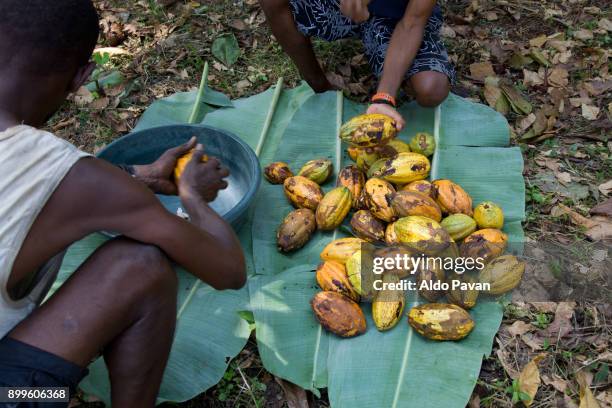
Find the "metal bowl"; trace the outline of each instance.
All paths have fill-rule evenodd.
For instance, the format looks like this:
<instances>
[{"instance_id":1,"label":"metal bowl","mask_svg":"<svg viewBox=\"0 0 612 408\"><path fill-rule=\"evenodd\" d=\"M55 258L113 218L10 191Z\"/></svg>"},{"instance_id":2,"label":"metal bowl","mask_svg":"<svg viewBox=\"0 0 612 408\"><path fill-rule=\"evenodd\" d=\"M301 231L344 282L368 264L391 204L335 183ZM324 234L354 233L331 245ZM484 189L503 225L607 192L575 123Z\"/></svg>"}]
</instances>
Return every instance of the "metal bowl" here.
<instances>
[{"instance_id":1,"label":"metal bowl","mask_svg":"<svg viewBox=\"0 0 612 408\"><path fill-rule=\"evenodd\" d=\"M228 188L219 192L217 199L210 204L212 208L236 229L240 227L245 219L247 210L254 199L261 181L261 171L258 159L253 150L238 137L224 130L202 125L173 125L153 128L129 134L113 142L99 152L98 157L115 164L148 164L154 161L168 149L186 142L193 136L197 137L199 143L204 145L207 154L217 157L230 171L230 175L227 180ZM175 196L158 195L159 199L170 212L176 214L181 205L180 199Z\"/></svg>"}]
</instances>

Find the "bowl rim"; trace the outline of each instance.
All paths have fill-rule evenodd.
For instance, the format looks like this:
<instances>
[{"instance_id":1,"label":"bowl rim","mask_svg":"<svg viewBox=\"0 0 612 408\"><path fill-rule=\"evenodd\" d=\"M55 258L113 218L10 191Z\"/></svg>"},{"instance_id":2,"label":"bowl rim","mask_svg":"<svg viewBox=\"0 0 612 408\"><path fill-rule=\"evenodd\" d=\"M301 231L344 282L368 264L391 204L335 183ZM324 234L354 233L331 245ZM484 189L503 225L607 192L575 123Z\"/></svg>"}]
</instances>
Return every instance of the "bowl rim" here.
<instances>
[{"instance_id":1,"label":"bowl rim","mask_svg":"<svg viewBox=\"0 0 612 408\"><path fill-rule=\"evenodd\" d=\"M239 218L239 213L242 213L255 198L261 183L261 167L259 159L254 150L244 141L232 132L220 128L202 124L171 124L169 125L162 125L140 130L135 132L131 132L113 141L94 155L102 160L102 155L117 144L121 143L125 139L134 137L141 134L156 130L171 128L175 129L179 128L192 129L207 129L215 131L235 141L242 149L246 154L249 159L251 173L254 177L254 181L249 187L246 193L239 202L221 217L231 224Z\"/></svg>"}]
</instances>

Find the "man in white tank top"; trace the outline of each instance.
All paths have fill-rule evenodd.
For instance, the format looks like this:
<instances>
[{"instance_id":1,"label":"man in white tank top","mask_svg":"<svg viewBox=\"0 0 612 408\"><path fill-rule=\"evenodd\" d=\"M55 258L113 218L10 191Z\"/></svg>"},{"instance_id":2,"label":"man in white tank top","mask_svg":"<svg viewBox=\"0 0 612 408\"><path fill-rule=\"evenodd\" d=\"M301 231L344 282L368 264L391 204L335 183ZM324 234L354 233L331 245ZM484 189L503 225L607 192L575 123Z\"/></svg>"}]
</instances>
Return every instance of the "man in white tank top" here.
<instances>
[{"instance_id":1,"label":"man in white tank top","mask_svg":"<svg viewBox=\"0 0 612 408\"><path fill-rule=\"evenodd\" d=\"M193 140L166 153L154 165L134 167L134 177L109 164L94 158L49 133L37 130L60 106L69 92L78 89L90 75L94 65L88 62L98 36L98 16L90 0L1 0L0 5L0 387L69 387L72 392L86 372L87 365L101 352L109 369L114 407L137 407L154 405L172 341L175 322L177 279L170 261L176 262L201 280L218 289L237 289L245 284L246 277L243 253L231 227L207 205L226 185L227 170L214 158L202 164L203 148ZM68 246L91 233L102 230L116 231L123 236L100 247L49 300L39 306L61 263L61 255ZM192 219L188 222L166 211L152 191L178 194ZM197 151L176 186L170 175L178 157L195 147Z\"/></svg>"}]
</instances>

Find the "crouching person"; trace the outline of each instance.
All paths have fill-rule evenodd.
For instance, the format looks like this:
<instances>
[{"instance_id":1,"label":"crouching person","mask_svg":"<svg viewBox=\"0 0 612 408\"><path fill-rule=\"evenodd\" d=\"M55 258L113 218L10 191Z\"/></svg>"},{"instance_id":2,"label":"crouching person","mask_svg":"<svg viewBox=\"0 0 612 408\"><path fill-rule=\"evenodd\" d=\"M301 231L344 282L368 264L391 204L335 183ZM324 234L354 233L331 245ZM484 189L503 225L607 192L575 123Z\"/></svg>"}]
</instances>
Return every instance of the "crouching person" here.
<instances>
[{"instance_id":1,"label":"crouching person","mask_svg":"<svg viewBox=\"0 0 612 408\"><path fill-rule=\"evenodd\" d=\"M373 73L379 78L377 92L372 97L368 113L382 113L394 117L400 129L405 125L404 120L396 110L396 96L404 80L408 79L408 86L419 104L426 107L438 106L448 95L450 86L455 74L440 36L443 21L441 10L434 0L259 0L275 36L285 51L292 59L303 77L317 93L332 89L317 60L310 41L311 37L332 41L349 37L360 38Z\"/></svg>"},{"instance_id":2,"label":"crouching person","mask_svg":"<svg viewBox=\"0 0 612 408\"><path fill-rule=\"evenodd\" d=\"M171 264L176 263L216 289L237 289L245 284L245 264L240 245L231 227L208 206L220 190L226 188L228 172L215 158L202 163L203 148L193 140L167 152L154 164L129 168L131 174L86 154L67 142L37 128L60 107L68 93L79 88L95 67L88 62L98 37L98 16L90 0L2 0L0 7L0 387L69 387L73 393L92 359L102 354L110 375L113 407L138 407L154 405L173 339L176 314L177 277ZM48 300L41 304L57 274L66 248L91 233L102 230L118 232L122 237L111 240L94 252ZM166 211L156 198L154 192L179 195L192 220L188 222ZM195 153L177 184L171 179L177 158L194 148Z\"/></svg>"}]
</instances>

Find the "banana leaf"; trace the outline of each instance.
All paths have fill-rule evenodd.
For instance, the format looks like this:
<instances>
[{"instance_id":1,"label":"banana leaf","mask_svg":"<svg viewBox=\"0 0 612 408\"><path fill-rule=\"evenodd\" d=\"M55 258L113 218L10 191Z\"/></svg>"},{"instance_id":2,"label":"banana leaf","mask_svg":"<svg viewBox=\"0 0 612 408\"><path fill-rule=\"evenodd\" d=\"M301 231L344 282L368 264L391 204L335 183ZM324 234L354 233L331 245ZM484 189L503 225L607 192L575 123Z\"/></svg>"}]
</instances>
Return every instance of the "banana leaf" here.
<instances>
[{"instance_id":1,"label":"banana leaf","mask_svg":"<svg viewBox=\"0 0 612 408\"><path fill-rule=\"evenodd\" d=\"M267 201L257 206L255 213L253 241L254 257L257 276L250 279L249 286L260 354L266 370L316 393L326 386L332 407L465 407L477 380L483 356L490 353L494 336L501 322L502 312L500 305L493 301L482 301L471 312L477 325L469 337L459 342L433 342L419 336L404 322L389 332L380 333L373 328L369 306L364 306L369 328L364 335L351 339L340 339L323 331L313 317L309 304L310 297L318 291L313 272L319 260L319 252L326 243L344 233L317 233L306 246L299 251L288 255L279 254L275 248L274 231L282 217L291 210L279 187L265 186ZM506 230L515 240L522 237L521 221L524 217L524 195L522 173L522 158L519 150L494 146L507 146L509 138L508 126L502 116L490 109L452 95L442 106L435 110L421 108L413 104L403 107L402 112L407 119L407 128L399 137L406 140L417 131L431 131L436 138L439 148L433 159L431 178L450 178L465 186L477 202L487 199L497 201L508 212ZM338 118L343 121L363 111L364 107L347 101L334 107L334 95L328 94L312 96L294 116L274 159L296 163L296 169L309 158L329 157L343 166L347 161L337 138L330 138L329 134L337 134ZM408 293L408 306L421 303L414 293ZM471 147L480 144L488 147Z\"/></svg>"},{"instance_id":2,"label":"banana leaf","mask_svg":"<svg viewBox=\"0 0 612 408\"><path fill-rule=\"evenodd\" d=\"M192 91L190 92L180 92L154 102L142 115L133 131L137 131L158 126L189 123L189 119L197 96L198 91ZM214 111L218 107L232 107L232 102L228 97L220 92L211 89L207 87L205 90L199 115L196 119L198 123L209 113Z\"/></svg>"},{"instance_id":3,"label":"banana leaf","mask_svg":"<svg viewBox=\"0 0 612 408\"><path fill-rule=\"evenodd\" d=\"M242 348L249 334L248 325L237 313L248 308L254 313L259 351L266 370L315 392L326 386L333 407L389 406L418 407L425 406L464 407L475 383L483 356L490 352L492 341L501 321L501 308L496 302L481 302L472 312L478 326L468 339L457 343L435 343L420 338L404 323L387 333L378 333L372 326L369 308L365 307L370 327L366 334L355 339L341 340L323 331L313 318L308 301L317 290L313 272L323 245L343 232L317 233L306 247L291 255L280 255L276 250L274 233L281 219L291 208L284 198L281 187L264 183L253 209L252 218L239 233L250 270L248 290L217 292L204 285L194 284L195 279L180 270L181 294L179 304L180 316L174 345L158 401L184 401L212 386L220 379L229 362ZM439 147L432 161L432 177L448 177L464 185L476 200L490 199L499 202L507 213L506 231L520 238L522 233L520 222L524 216L520 151L506 148L509 133L505 119L488 108L452 96L438 109L425 109L410 103L401 109L408 123L400 138L406 141L417 131L435 134ZM270 90L220 109L206 108L203 123L233 131L253 147L263 145L260 154L264 164L274 159L288 161L296 172L305 161L315 157L331 157L338 169L349 161L337 136L338 125L343 121L363 111L365 106L353 103L332 92L315 96L305 85L282 93L267 136L262 144L261 131L274 92ZM171 97L155 103L145 112L137 129L173 123L183 123L192 108ZM105 238L95 236L73 245L66 259L61 280L65 279ZM96 362L82 387L108 400L107 374L100 362ZM323 187L327 191L333 184L333 179ZM409 298L410 305L420 300Z\"/></svg>"}]
</instances>

